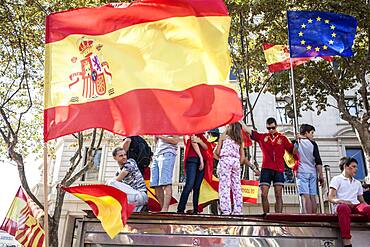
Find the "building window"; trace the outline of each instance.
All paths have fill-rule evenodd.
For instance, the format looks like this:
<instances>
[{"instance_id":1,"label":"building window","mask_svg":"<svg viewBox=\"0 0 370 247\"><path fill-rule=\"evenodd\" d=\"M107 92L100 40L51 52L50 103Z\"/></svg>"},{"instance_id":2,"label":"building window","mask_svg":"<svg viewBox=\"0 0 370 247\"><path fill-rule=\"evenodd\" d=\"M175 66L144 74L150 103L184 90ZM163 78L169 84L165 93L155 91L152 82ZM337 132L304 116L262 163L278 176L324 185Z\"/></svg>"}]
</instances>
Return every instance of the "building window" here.
<instances>
[{"instance_id":1,"label":"building window","mask_svg":"<svg viewBox=\"0 0 370 247\"><path fill-rule=\"evenodd\" d=\"M229 78L230 81L237 81L237 77L235 69L232 67L230 71Z\"/></svg>"},{"instance_id":2,"label":"building window","mask_svg":"<svg viewBox=\"0 0 370 247\"><path fill-rule=\"evenodd\" d=\"M358 163L358 168L355 178L359 180L364 180L365 176L366 178L367 173L364 156L363 150L361 148L351 147L346 147L346 154L348 157L352 157L356 159Z\"/></svg>"},{"instance_id":3,"label":"building window","mask_svg":"<svg viewBox=\"0 0 370 247\"><path fill-rule=\"evenodd\" d=\"M285 125L289 124L289 120L290 120L288 116L287 109L287 105L288 103L284 100L276 100L276 112L277 118L276 120L278 125Z\"/></svg>"},{"instance_id":4,"label":"building window","mask_svg":"<svg viewBox=\"0 0 370 247\"><path fill-rule=\"evenodd\" d=\"M84 181L98 181L99 177L100 164L101 162L102 150L100 147L95 154L94 158L93 159L93 166L83 175L81 180ZM87 147L85 150L84 161L83 167L84 166L87 164L88 149Z\"/></svg>"},{"instance_id":5,"label":"building window","mask_svg":"<svg viewBox=\"0 0 370 247\"><path fill-rule=\"evenodd\" d=\"M346 107L348 111L350 114L350 115L358 117L359 112L359 108L358 103L356 97L348 97L350 98L346 98L345 101Z\"/></svg>"},{"instance_id":6,"label":"building window","mask_svg":"<svg viewBox=\"0 0 370 247\"><path fill-rule=\"evenodd\" d=\"M184 159L185 151L184 147L180 147L179 164L180 164L179 169L179 181L177 182L181 183L184 183L186 178L186 175L184 169Z\"/></svg>"}]
</instances>

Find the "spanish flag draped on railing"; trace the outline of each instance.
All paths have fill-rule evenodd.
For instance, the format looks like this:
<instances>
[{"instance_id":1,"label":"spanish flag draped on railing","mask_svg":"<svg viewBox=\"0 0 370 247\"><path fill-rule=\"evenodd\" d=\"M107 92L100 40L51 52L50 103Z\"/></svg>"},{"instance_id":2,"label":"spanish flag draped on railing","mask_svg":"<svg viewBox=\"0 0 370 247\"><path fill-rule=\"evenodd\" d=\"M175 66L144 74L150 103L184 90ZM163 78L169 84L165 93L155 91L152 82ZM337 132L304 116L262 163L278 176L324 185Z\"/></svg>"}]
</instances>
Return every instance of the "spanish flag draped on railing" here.
<instances>
[{"instance_id":1,"label":"spanish flag draped on railing","mask_svg":"<svg viewBox=\"0 0 370 247\"><path fill-rule=\"evenodd\" d=\"M58 137L91 128L98 127L123 135L146 134L183 134L196 133L239 120L242 116L241 102L228 79L230 64L228 48L228 40L230 20L226 6L222 0L143 0L125 4L111 4L96 8L83 8L54 13L46 17L46 44L44 134L45 141Z\"/></svg>"},{"instance_id":2,"label":"spanish flag draped on railing","mask_svg":"<svg viewBox=\"0 0 370 247\"><path fill-rule=\"evenodd\" d=\"M135 206L129 203L128 205L127 196L123 191L119 190L114 187L101 184L94 185L89 185L69 187L63 187L64 190L72 194L87 203L91 208L96 217L100 220L103 228L109 236L113 239L117 234L123 230L125 225Z\"/></svg>"},{"instance_id":3,"label":"spanish flag draped on railing","mask_svg":"<svg viewBox=\"0 0 370 247\"><path fill-rule=\"evenodd\" d=\"M26 193L21 186L19 188L9 210L1 226L0 225L0 230L5 231L14 236L17 241L23 246L28 247L44 247L45 245L44 241L45 233L43 229L38 220L44 213Z\"/></svg>"}]
</instances>

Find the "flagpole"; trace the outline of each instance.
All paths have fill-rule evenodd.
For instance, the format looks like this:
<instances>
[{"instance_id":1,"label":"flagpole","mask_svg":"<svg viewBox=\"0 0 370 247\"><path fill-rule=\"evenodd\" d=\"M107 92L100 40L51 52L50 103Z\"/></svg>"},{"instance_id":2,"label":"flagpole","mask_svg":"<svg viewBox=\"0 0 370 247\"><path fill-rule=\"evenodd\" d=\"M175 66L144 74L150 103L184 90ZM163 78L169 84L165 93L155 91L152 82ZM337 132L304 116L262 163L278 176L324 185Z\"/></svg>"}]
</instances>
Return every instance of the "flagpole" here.
<instances>
[{"instance_id":1,"label":"flagpole","mask_svg":"<svg viewBox=\"0 0 370 247\"><path fill-rule=\"evenodd\" d=\"M287 27L288 33L289 51L290 57L289 62L290 60L290 69L291 77L290 75L291 83L291 91L293 103L294 120L293 123L294 121L293 127L294 125L294 135L295 137L298 132L298 116L297 109L296 96L294 78L294 73L292 60L291 47L290 48L289 24L288 25L288 29ZM298 197L299 205L300 209L300 213L303 213L303 200L301 196L299 195L298 190L297 183L295 183L296 185L296 189ZM287 18L288 24L289 22L288 17L288 8L287 10Z\"/></svg>"},{"instance_id":2,"label":"flagpole","mask_svg":"<svg viewBox=\"0 0 370 247\"><path fill-rule=\"evenodd\" d=\"M43 174L44 180L43 178L44 189L43 187L44 193L44 229L45 235L44 242L46 247L50 246L49 245L49 241L48 221L48 175L47 156L47 142L44 142L44 165Z\"/></svg>"},{"instance_id":3,"label":"flagpole","mask_svg":"<svg viewBox=\"0 0 370 247\"><path fill-rule=\"evenodd\" d=\"M292 59L290 56L290 60L291 84L291 88L293 104L294 118L294 137L298 132L298 117L297 110L296 97L295 90L294 75L293 68ZM299 195L298 190L297 184L296 183L296 188L298 196L298 198L300 209L300 213L303 213L303 201L301 196Z\"/></svg>"},{"instance_id":4,"label":"flagpole","mask_svg":"<svg viewBox=\"0 0 370 247\"><path fill-rule=\"evenodd\" d=\"M297 110L296 97L295 88L293 66L292 62L292 58L290 56L290 66L291 78L291 82L292 98L293 102L294 120L294 134L298 133L298 115Z\"/></svg>"}]
</instances>

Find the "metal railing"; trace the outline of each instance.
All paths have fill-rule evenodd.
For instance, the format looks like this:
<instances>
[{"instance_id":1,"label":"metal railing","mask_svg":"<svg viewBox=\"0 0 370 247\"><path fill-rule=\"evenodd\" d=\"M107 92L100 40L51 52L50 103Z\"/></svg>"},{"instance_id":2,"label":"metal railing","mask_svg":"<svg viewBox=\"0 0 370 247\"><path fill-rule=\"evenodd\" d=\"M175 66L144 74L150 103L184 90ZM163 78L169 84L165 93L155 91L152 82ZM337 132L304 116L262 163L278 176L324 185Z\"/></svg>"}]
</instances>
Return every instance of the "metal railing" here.
<instances>
[{"instance_id":1,"label":"metal railing","mask_svg":"<svg viewBox=\"0 0 370 247\"><path fill-rule=\"evenodd\" d=\"M296 183L287 183L284 185L283 192L283 196L290 197L295 197L298 195L297 188L295 184ZM185 184L183 183L174 183L173 186L173 196L178 199L179 199L183 190ZM189 196L188 202L192 202L192 192ZM272 188L270 191L270 196L273 196L274 191Z\"/></svg>"},{"instance_id":2,"label":"metal railing","mask_svg":"<svg viewBox=\"0 0 370 247\"><path fill-rule=\"evenodd\" d=\"M330 182L331 177L330 166L328 165L324 165L325 177L325 187L326 185L327 192L328 194ZM332 206L330 202L328 202L329 213L333 212L332 211ZM326 193L326 199L328 195ZM323 194L322 196L324 196Z\"/></svg>"}]
</instances>

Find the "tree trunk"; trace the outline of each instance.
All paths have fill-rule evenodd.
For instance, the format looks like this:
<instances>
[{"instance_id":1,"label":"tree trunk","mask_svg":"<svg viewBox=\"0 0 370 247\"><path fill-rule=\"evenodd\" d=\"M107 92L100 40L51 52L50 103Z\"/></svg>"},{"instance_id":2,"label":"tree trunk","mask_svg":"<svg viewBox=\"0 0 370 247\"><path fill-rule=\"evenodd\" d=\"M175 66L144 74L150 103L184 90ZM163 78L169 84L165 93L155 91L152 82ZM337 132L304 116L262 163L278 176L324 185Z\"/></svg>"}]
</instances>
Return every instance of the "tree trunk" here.
<instances>
[{"instance_id":1,"label":"tree trunk","mask_svg":"<svg viewBox=\"0 0 370 247\"><path fill-rule=\"evenodd\" d=\"M341 113L340 117L344 120L348 122L353 128L355 130L356 136L360 144L365 156L366 166L368 172L368 176L370 179L370 130L369 132L370 125L367 119L362 119L362 120L353 116L351 116L346 107L345 100L344 92L342 91L336 98L338 109ZM366 97L363 101L368 99Z\"/></svg>"},{"instance_id":2,"label":"tree trunk","mask_svg":"<svg viewBox=\"0 0 370 247\"><path fill-rule=\"evenodd\" d=\"M356 124L351 123L352 126L354 127L356 135L363 150L365 158L367 171L368 171L368 176L370 179L370 141L369 124L365 124L355 123Z\"/></svg>"},{"instance_id":3,"label":"tree trunk","mask_svg":"<svg viewBox=\"0 0 370 247\"><path fill-rule=\"evenodd\" d=\"M56 221L52 218L49 218L49 246L52 247L58 247L59 240L58 239L59 221L60 220Z\"/></svg>"}]
</instances>

